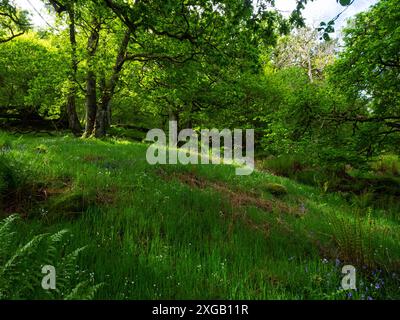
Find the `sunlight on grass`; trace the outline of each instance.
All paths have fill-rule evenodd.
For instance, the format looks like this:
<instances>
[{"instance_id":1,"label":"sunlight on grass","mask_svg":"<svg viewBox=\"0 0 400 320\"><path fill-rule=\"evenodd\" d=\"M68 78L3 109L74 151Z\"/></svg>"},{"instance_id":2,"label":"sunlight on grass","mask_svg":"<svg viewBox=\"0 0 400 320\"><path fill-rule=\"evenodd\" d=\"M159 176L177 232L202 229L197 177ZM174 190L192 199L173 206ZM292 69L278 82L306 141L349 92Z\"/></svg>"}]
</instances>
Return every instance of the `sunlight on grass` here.
<instances>
[{"instance_id":1,"label":"sunlight on grass","mask_svg":"<svg viewBox=\"0 0 400 320\"><path fill-rule=\"evenodd\" d=\"M384 218L365 213L369 218L361 223L348 203L336 194L327 194L315 188L299 184L288 179L257 172L250 176L237 177L233 167L225 165L173 166L148 166L145 156L147 146L122 140L101 141L93 140L75 140L69 137L39 138L25 137L13 140L13 148L7 154L7 158L18 163L25 163L32 181L40 181L49 199L37 202L30 210L29 219L37 224L35 233L69 229L73 236L67 245L71 248L89 246L79 257L80 267L93 274L93 283L105 283L97 291L96 298L107 299L346 299L348 295L340 290L341 266L345 263L357 265L360 269L359 277L366 284L372 283L371 272L381 268L391 276L400 260L399 226ZM361 298L399 297L398 278L386 280L385 291L376 290L372 293L353 292L353 297ZM176 174L193 176L203 179L204 187L182 183ZM271 210L261 209L255 204L238 206L231 202L236 196L243 205L251 199L271 204ZM263 187L268 183L284 186L288 191L276 196ZM167 181L159 175L161 169L164 173ZM47 152L37 152L38 145ZM370 246L368 250L359 241ZM229 190L230 197L222 190Z\"/></svg>"}]
</instances>

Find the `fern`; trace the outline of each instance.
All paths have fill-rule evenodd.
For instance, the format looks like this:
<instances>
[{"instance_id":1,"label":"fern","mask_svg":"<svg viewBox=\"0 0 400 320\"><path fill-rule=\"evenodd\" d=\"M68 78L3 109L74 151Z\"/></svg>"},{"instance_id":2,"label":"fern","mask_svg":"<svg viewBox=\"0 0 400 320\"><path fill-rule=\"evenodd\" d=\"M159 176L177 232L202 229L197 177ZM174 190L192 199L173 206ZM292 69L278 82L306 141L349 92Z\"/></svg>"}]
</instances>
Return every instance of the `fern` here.
<instances>
[{"instance_id":1,"label":"fern","mask_svg":"<svg viewBox=\"0 0 400 320\"><path fill-rule=\"evenodd\" d=\"M94 297L96 293L103 285L104 284L99 284L94 286L90 286L90 283L87 281L79 283L65 298L65 300L92 300Z\"/></svg>"},{"instance_id":2,"label":"fern","mask_svg":"<svg viewBox=\"0 0 400 320\"><path fill-rule=\"evenodd\" d=\"M355 214L354 218L346 217L337 218L333 216L330 220L330 225L332 226L333 238L337 246L341 260L351 263L355 265L367 267L371 270L379 266L382 267L385 265L390 269L389 262L381 257L376 256L376 253L382 249L382 245L385 241L386 234L382 232L377 233L375 222L370 218L371 211L369 208L367 217L361 216L359 213Z\"/></svg>"},{"instance_id":3,"label":"fern","mask_svg":"<svg viewBox=\"0 0 400 320\"><path fill-rule=\"evenodd\" d=\"M7 257L7 256L11 250L12 245L14 237L16 233L12 232L13 224L14 222L18 220L19 217L16 215L12 215L0 222L0 244L1 242L0 251L0 265L4 264Z\"/></svg>"},{"instance_id":4,"label":"fern","mask_svg":"<svg viewBox=\"0 0 400 320\"><path fill-rule=\"evenodd\" d=\"M102 285L95 285L86 279L80 279L80 274L77 268L77 260L80 254L86 247L76 249L71 252L66 252L65 240L65 236L70 233L66 230L62 230L54 234L40 234L33 237L27 242L21 244L15 243L18 233L17 223L21 220L18 215L13 215L0 222L0 271L0 299L93 299L97 291ZM56 271L56 290L44 290L40 284L44 276L40 271L44 265L51 265L55 267Z\"/></svg>"}]
</instances>

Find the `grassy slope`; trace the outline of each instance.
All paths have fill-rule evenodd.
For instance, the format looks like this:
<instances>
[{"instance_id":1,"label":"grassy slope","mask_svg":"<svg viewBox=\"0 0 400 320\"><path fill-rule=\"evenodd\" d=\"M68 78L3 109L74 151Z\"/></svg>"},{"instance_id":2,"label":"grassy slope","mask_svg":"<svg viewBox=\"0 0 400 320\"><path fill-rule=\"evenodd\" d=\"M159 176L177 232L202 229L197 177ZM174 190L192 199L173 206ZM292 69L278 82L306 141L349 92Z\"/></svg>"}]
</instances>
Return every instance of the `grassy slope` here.
<instances>
[{"instance_id":1,"label":"grassy slope","mask_svg":"<svg viewBox=\"0 0 400 320\"><path fill-rule=\"evenodd\" d=\"M80 264L92 273L95 281L106 283L95 298L108 299L210 299L326 299L345 298L346 294L338 291L341 281L341 265L346 262L360 265L358 276L358 291L351 294L357 298L400 298L399 276L393 273L400 260L400 228L397 221L370 210L369 214L350 207L339 195L323 193L319 190L301 185L289 180L258 172L246 177L238 177L231 166L149 166L145 160L146 146L122 141L91 141L77 140L69 137L39 138L25 136L12 141L12 148L6 155L24 164L32 171L32 178L46 185L47 201L40 202L29 212L25 234L52 231L68 228L74 236L69 244L73 248L89 245L89 249L81 255ZM289 191L288 195L278 198L271 195L264 189L267 182L284 184ZM372 269L388 269L388 276L371 275ZM262 210L255 199L271 205L272 210ZM254 205L242 200L249 196L255 200ZM375 289L380 281L385 281L384 288ZM303 203L307 212L302 216L300 207Z\"/></svg>"}]
</instances>

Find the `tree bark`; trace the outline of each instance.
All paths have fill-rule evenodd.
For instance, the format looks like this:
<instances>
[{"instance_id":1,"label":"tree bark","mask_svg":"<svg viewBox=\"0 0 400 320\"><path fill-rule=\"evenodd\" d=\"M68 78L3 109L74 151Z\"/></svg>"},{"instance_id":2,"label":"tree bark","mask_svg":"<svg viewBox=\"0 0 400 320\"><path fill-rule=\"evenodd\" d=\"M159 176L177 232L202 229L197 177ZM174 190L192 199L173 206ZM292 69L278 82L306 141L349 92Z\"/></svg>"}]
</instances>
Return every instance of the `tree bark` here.
<instances>
[{"instance_id":1,"label":"tree bark","mask_svg":"<svg viewBox=\"0 0 400 320\"><path fill-rule=\"evenodd\" d=\"M89 70L87 74L86 85L86 125L85 130L84 137L90 137L94 130L96 120L97 108L97 99L96 80L96 76L93 70Z\"/></svg>"},{"instance_id":2,"label":"tree bark","mask_svg":"<svg viewBox=\"0 0 400 320\"><path fill-rule=\"evenodd\" d=\"M130 31L126 31L122 42L119 49L115 64L113 68L113 72L109 80L104 79L102 84L101 97L99 105L97 111L95 128L94 132L94 136L98 138L105 136L111 124L111 101L115 93L115 90L119 80L119 77L126 59L125 59L130 39L131 33Z\"/></svg>"},{"instance_id":3,"label":"tree bark","mask_svg":"<svg viewBox=\"0 0 400 320\"><path fill-rule=\"evenodd\" d=\"M63 110L62 118L66 113L66 121L68 121L68 126L74 135L79 136L82 132L82 127L79 120L76 110L76 96L77 90L76 86L77 76L77 66L78 66L76 50L77 46L76 37L75 12L75 8L72 2L70 6L61 4L61 3L55 0L50 0L49 2L53 7L58 15L60 15L64 12L68 13L69 21L69 37L71 48L71 68L69 72L68 81L69 79L69 85L65 113Z\"/></svg>"},{"instance_id":4,"label":"tree bark","mask_svg":"<svg viewBox=\"0 0 400 320\"><path fill-rule=\"evenodd\" d=\"M87 46L88 58L88 69L86 77L86 114L85 118L86 122L85 129L83 136L85 139L93 135L95 126L97 110L97 82L96 75L93 64L93 59L96 53L98 45L99 40L100 24L93 20L93 25L91 33L89 37Z\"/></svg>"},{"instance_id":5,"label":"tree bark","mask_svg":"<svg viewBox=\"0 0 400 320\"><path fill-rule=\"evenodd\" d=\"M70 21L69 31L71 50L71 70L69 78L69 90L67 100L67 112L69 127L73 134L77 136L82 133L82 129L76 110L76 94L77 90L76 86L77 76L76 78L77 70L77 58L76 51L77 45L76 41L75 14L73 6L69 11L69 15Z\"/></svg>"},{"instance_id":6,"label":"tree bark","mask_svg":"<svg viewBox=\"0 0 400 320\"><path fill-rule=\"evenodd\" d=\"M311 83L313 83L314 82L313 77L313 72L311 58L310 53L308 53L307 59L308 75L310 82Z\"/></svg>"}]
</instances>

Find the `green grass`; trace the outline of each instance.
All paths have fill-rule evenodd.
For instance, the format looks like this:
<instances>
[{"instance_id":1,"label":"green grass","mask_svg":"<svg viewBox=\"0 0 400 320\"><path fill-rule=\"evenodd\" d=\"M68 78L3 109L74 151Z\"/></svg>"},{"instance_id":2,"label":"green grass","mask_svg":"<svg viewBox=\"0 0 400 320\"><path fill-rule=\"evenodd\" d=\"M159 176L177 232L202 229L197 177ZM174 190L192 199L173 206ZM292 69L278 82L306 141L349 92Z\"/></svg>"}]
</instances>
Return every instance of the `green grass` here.
<instances>
[{"instance_id":1,"label":"green grass","mask_svg":"<svg viewBox=\"0 0 400 320\"><path fill-rule=\"evenodd\" d=\"M369 208L362 209L349 203L340 194L330 193L283 178L255 171L251 176L236 176L232 166L149 166L145 159L146 145L116 139L104 141L75 139L69 136L60 136L49 138L26 136L18 137L6 136L13 146L3 153L7 160L25 166L33 186L30 191L40 193L33 205L12 209L24 217L23 232L18 233L21 242L38 233L53 233L66 228L73 235L67 245L69 250L89 246L79 255L78 265L89 274L94 283L103 283L95 295L95 299L347 299L348 292L340 291L342 265L351 263L358 267L358 291L352 292L352 299L385 299L400 298L400 285L398 271L400 264L400 229L398 216ZM275 196L264 187L269 184L283 186L288 193ZM270 204L271 210L262 209L261 204Z\"/></svg>"}]
</instances>

